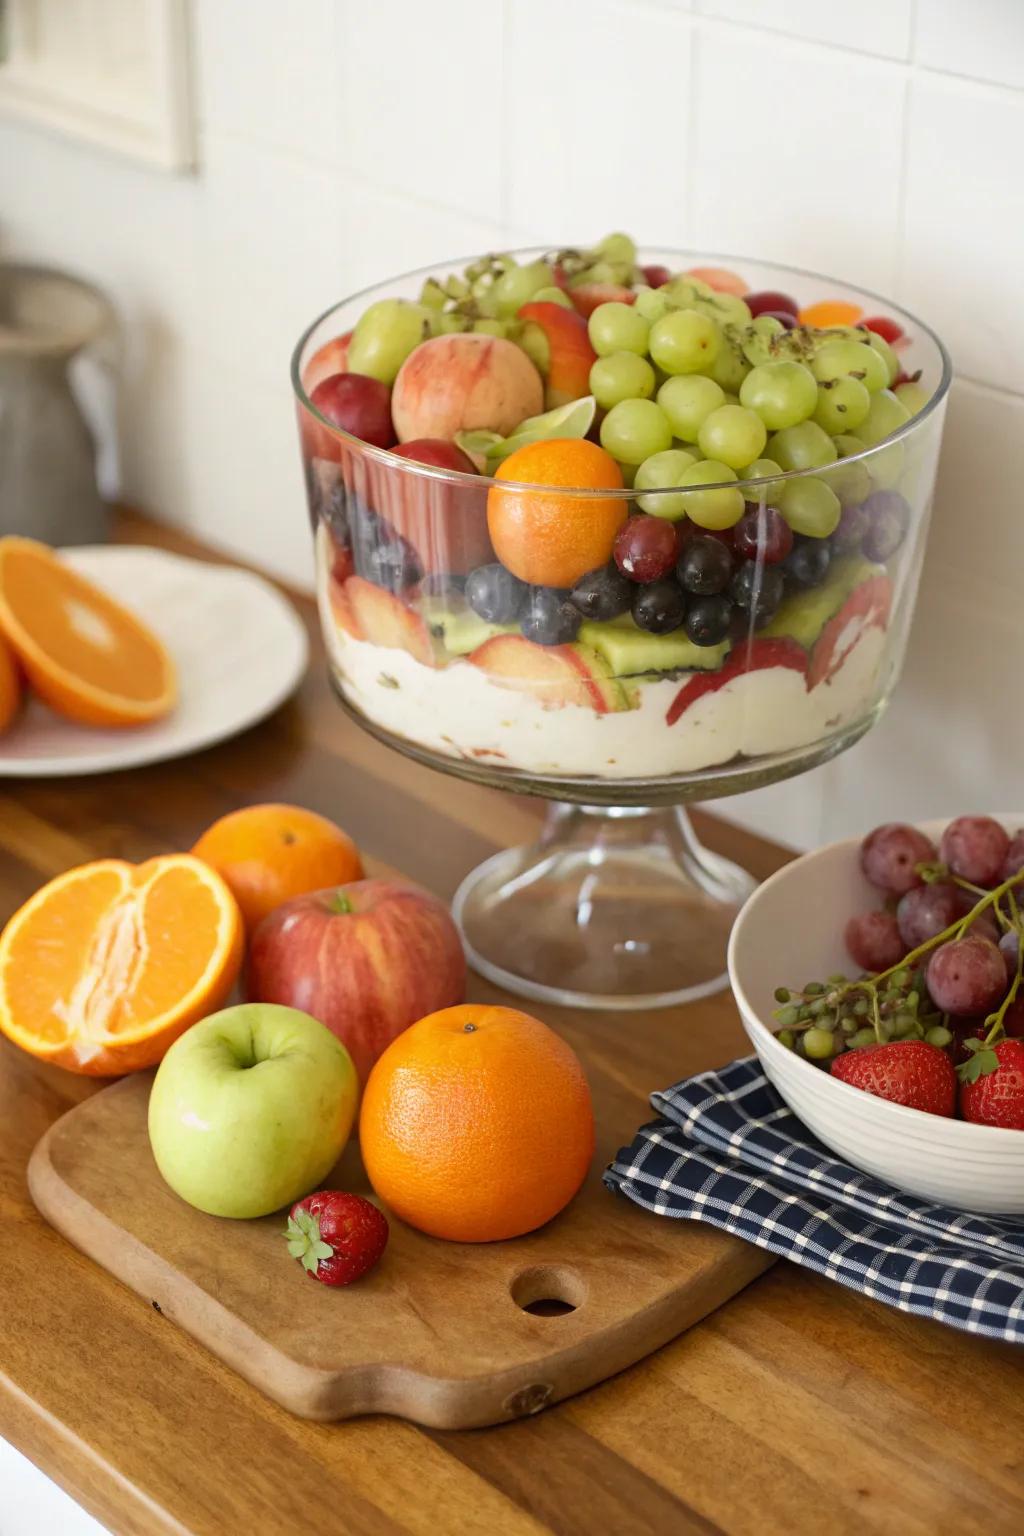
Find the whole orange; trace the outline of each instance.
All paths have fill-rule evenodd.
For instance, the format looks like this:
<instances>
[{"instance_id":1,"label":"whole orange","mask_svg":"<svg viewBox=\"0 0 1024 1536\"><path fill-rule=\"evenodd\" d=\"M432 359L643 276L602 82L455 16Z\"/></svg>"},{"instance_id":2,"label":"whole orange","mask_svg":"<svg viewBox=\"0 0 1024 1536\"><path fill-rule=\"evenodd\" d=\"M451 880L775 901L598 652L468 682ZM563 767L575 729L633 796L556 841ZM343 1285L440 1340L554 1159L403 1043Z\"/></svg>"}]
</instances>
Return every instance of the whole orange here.
<instances>
[{"instance_id":1,"label":"whole orange","mask_svg":"<svg viewBox=\"0 0 1024 1536\"><path fill-rule=\"evenodd\" d=\"M365 1168L375 1191L400 1219L431 1235L455 1241L480 1242L511 1238L533 1230L556 1216L580 1189L594 1152L594 1121L589 1087L580 1061L569 1045L538 1019L507 1007L465 1004L426 1016L398 1036L374 1065L365 1087L360 1120L360 1142Z\"/></svg>"},{"instance_id":2,"label":"whole orange","mask_svg":"<svg viewBox=\"0 0 1024 1536\"><path fill-rule=\"evenodd\" d=\"M215 869L233 891L249 933L265 916L288 900L322 888L361 879L364 873L360 852L346 832L325 817L303 808L284 804L264 804L239 809L215 821L199 839L191 852Z\"/></svg>"},{"instance_id":3,"label":"whole orange","mask_svg":"<svg viewBox=\"0 0 1024 1536\"><path fill-rule=\"evenodd\" d=\"M603 448L585 439L552 439L530 443L514 452L500 464L495 478L538 487L536 493L493 485L488 494L488 527L498 560L517 577L528 584L566 589L571 587L585 574L609 562L616 535L628 518L628 501L622 496L589 497L558 493L561 488L619 490L624 486L621 471L615 460Z\"/></svg>"}]
</instances>

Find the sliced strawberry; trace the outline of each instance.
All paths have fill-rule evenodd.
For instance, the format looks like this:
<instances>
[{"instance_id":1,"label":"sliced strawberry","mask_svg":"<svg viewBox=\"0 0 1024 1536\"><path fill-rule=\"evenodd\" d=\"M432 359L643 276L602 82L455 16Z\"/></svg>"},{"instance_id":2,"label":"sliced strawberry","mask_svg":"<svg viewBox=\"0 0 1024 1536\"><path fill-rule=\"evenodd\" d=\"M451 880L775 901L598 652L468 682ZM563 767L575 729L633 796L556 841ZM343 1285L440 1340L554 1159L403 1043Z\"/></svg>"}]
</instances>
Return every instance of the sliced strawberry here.
<instances>
[{"instance_id":1,"label":"sliced strawberry","mask_svg":"<svg viewBox=\"0 0 1024 1536\"><path fill-rule=\"evenodd\" d=\"M520 308L517 318L540 329L547 346L548 358L547 367L542 370L545 380L545 404L548 410L588 394L590 371L597 357L589 339L587 322L580 313L553 302L541 301L528 303Z\"/></svg>"},{"instance_id":2,"label":"sliced strawberry","mask_svg":"<svg viewBox=\"0 0 1024 1536\"><path fill-rule=\"evenodd\" d=\"M358 576L352 576L344 584L343 591L353 623L361 638L379 646L403 649L424 665L431 667L436 665L435 649L429 628L423 619L409 608L395 595Z\"/></svg>"},{"instance_id":3,"label":"sliced strawberry","mask_svg":"<svg viewBox=\"0 0 1024 1536\"><path fill-rule=\"evenodd\" d=\"M620 302L632 305L636 296L632 290L622 285L611 283L587 283L568 289L570 299L578 312L587 320L597 306L607 302Z\"/></svg>"},{"instance_id":4,"label":"sliced strawberry","mask_svg":"<svg viewBox=\"0 0 1024 1536\"><path fill-rule=\"evenodd\" d=\"M468 660L501 685L534 695L547 708L557 708L572 704L592 709L601 714L631 708L631 701L621 686L610 674L607 665L598 653L583 645L542 646L519 635L499 635L486 641L469 655Z\"/></svg>"},{"instance_id":5,"label":"sliced strawberry","mask_svg":"<svg viewBox=\"0 0 1024 1536\"><path fill-rule=\"evenodd\" d=\"M747 645L742 645L733 650L726 662L717 671L697 674L693 676L683 685L667 712L666 723L671 726L699 699L719 689L742 675L775 667L789 668L807 676L807 654L795 640L780 637L775 638L755 638Z\"/></svg>"},{"instance_id":6,"label":"sliced strawberry","mask_svg":"<svg viewBox=\"0 0 1024 1536\"><path fill-rule=\"evenodd\" d=\"M893 595L891 582L885 574L879 574L862 582L855 588L839 610L824 626L812 648L808 670L808 686L809 690L830 679L865 633L874 627L885 629L888 623Z\"/></svg>"},{"instance_id":7,"label":"sliced strawberry","mask_svg":"<svg viewBox=\"0 0 1024 1536\"><path fill-rule=\"evenodd\" d=\"M353 332L349 331L342 336L333 338L321 346L305 366L302 375L303 386L308 396L324 379L338 373L346 372L349 346Z\"/></svg>"}]
</instances>

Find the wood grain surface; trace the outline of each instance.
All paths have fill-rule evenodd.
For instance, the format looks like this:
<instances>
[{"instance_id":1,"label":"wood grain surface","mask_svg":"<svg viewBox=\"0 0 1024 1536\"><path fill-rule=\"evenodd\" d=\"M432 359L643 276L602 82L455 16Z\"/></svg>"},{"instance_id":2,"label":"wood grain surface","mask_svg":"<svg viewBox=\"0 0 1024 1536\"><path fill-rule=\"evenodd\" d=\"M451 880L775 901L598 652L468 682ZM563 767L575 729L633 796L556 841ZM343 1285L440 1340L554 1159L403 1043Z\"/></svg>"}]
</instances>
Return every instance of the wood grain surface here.
<instances>
[{"instance_id":1,"label":"wood grain surface","mask_svg":"<svg viewBox=\"0 0 1024 1536\"><path fill-rule=\"evenodd\" d=\"M1012 1349L904 1316L781 1262L673 1344L602 1385L516 1424L471 1431L423 1430L383 1416L330 1425L300 1421L270 1401L45 1225L28 1198L26 1168L31 1149L56 1118L97 1086L34 1063L2 1041L0 1055L0 1430L114 1531L131 1536L275 1536L315 1527L320 1536L538 1536L674 1536L720 1532L749 1536L863 1536L989 1536L1024 1529L1024 1357ZM449 896L473 861L535 832L538 807L419 769L360 734L333 701L317 664L298 698L262 727L191 760L108 779L9 785L0 797L0 915L5 916L44 879L78 861L109 853L135 859L186 845L210 819L240 802L296 800L342 820L374 857ZM578 1048L622 1141L646 1117L651 1089L740 1053L744 1040L732 1001L722 996L686 1008L630 1018L546 1008L544 1017ZM710 844L764 876L783 859L782 851L702 816L699 828ZM187 542L128 520L121 536L186 550Z\"/></svg>"},{"instance_id":2,"label":"wood grain surface","mask_svg":"<svg viewBox=\"0 0 1024 1536\"><path fill-rule=\"evenodd\" d=\"M360 1284L336 1293L315 1284L284 1252L282 1215L245 1222L219 1221L187 1206L163 1183L150 1150L146 1120L152 1073L125 1079L70 1110L46 1133L32 1154L27 1181L36 1206L62 1234L275 1400L301 1417L333 1421L371 1412L389 1413L437 1428L467 1428L506 1422L540 1410L631 1365L726 1301L772 1262L771 1255L711 1228L689 1225L682 1232L605 1191L600 1178L617 1128L603 1124L603 1096L595 1095L599 1149L582 1190L566 1211L535 1233L504 1243L460 1244L438 1241L394 1220L385 1260ZM324 1186L372 1195L354 1140Z\"/></svg>"}]
</instances>

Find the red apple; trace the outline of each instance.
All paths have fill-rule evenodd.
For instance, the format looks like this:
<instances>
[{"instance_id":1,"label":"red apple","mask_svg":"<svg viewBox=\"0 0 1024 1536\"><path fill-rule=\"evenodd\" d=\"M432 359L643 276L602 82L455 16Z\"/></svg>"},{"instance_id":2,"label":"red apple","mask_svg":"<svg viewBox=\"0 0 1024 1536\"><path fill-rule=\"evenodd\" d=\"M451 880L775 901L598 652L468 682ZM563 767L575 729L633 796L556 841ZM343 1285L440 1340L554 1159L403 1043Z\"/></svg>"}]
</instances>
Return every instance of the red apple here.
<instances>
[{"instance_id":1,"label":"red apple","mask_svg":"<svg viewBox=\"0 0 1024 1536\"><path fill-rule=\"evenodd\" d=\"M320 381L309 397L311 403L326 420L355 437L381 448L389 448L396 442L391 413L391 393L387 386L368 376L355 373L337 373ZM304 449L309 456L338 462L342 460L342 442L300 403L298 410Z\"/></svg>"},{"instance_id":2,"label":"red apple","mask_svg":"<svg viewBox=\"0 0 1024 1536\"><path fill-rule=\"evenodd\" d=\"M256 929L250 945L246 992L251 1001L280 1003L308 1012L325 1024L347 1047L363 1084L374 1062L397 1035L423 1016L464 1000L466 965L460 938L446 906L430 893L408 882L373 878L301 896L273 911Z\"/></svg>"},{"instance_id":3,"label":"red apple","mask_svg":"<svg viewBox=\"0 0 1024 1536\"><path fill-rule=\"evenodd\" d=\"M507 437L524 419L543 411L543 386L539 373L524 351L507 339L479 333L451 333L428 339L415 348L402 364L394 384L391 404L397 438L402 442L425 438L452 439L459 430L489 429Z\"/></svg>"}]
</instances>

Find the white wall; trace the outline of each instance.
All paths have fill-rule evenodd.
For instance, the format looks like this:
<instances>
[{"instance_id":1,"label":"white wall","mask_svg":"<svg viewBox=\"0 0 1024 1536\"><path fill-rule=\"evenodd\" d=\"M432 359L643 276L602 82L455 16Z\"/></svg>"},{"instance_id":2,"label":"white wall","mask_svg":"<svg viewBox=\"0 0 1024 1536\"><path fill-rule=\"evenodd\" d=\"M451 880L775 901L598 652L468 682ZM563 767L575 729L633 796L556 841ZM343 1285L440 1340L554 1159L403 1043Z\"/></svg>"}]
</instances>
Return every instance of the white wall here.
<instances>
[{"instance_id":1,"label":"white wall","mask_svg":"<svg viewBox=\"0 0 1024 1536\"><path fill-rule=\"evenodd\" d=\"M1010 0L563 0L195 0L193 30L199 169L194 177L172 178L38 131L0 124L0 249L62 262L108 287L125 318L123 488L127 498L297 582L309 579L309 559L287 376L290 348L304 323L332 300L389 271L507 243L586 241L620 225L650 243L734 250L819 268L888 293L929 319L951 343L959 377L951 407L931 549L905 681L886 722L842 760L803 779L732 803L732 811L790 841L806 844L884 816L1022 804L1016 768L1023 755L1018 662L1022 640L1024 374L1024 178L1024 2Z\"/></svg>"}]
</instances>

